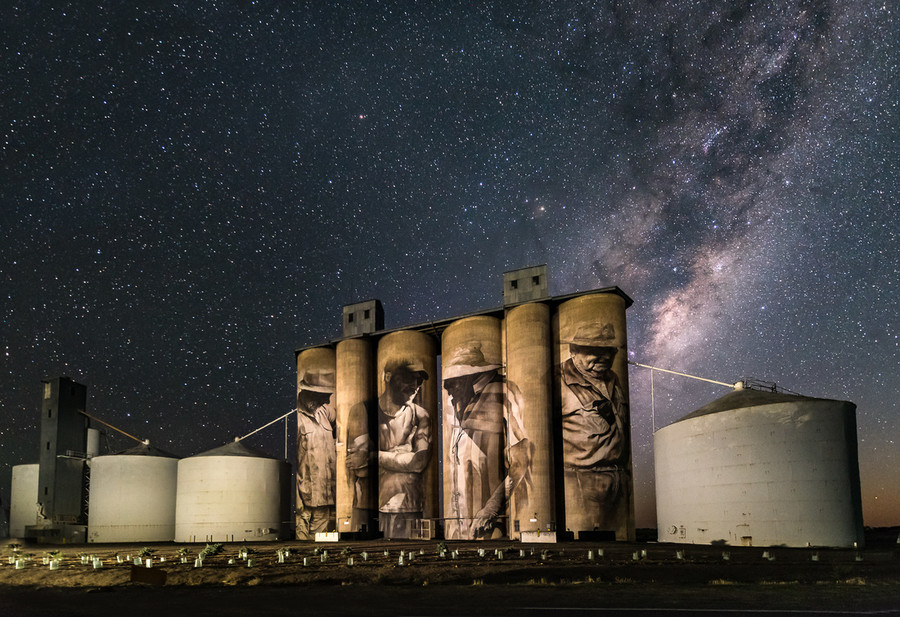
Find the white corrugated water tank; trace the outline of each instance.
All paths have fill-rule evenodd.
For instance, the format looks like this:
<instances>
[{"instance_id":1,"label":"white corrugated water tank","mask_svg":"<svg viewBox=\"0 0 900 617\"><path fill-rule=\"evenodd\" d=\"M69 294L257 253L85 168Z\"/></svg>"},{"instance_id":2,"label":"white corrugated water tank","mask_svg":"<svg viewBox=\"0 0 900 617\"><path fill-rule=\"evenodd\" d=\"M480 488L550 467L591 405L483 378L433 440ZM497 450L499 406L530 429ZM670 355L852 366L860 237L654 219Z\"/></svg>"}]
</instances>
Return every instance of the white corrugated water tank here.
<instances>
[{"instance_id":1,"label":"white corrugated water tank","mask_svg":"<svg viewBox=\"0 0 900 617\"><path fill-rule=\"evenodd\" d=\"M172 541L175 533L175 507L178 457L145 443L113 455L96 456L90 459L90 482L88 528L88 542L102 543Z\"/></svg>"},{"instance_id":2,"label":"white corrugated water tank","mask_svg":"<svg viewBox=\"0 0 900 617\"><path fill-rule=\"evenodd\" d=\"M290 464L271 458L236 441L224 446L179 461L176 509L175 542L224 542L287 539L289 527Z\"/></svg>"},{"instance_id":3,"label":"white corrugated water tank","mask_svg":"<svg viewBox=\"0 0 900 617\"><path fill-rule=\"evenodd\" d=\"M756 546L789 546L862 547L863 539L855 408L853 403L748 389L734 391L660 430L654 435L658 539L662 542Z\"/></svg>"},{"instance_id":4,"label":"white corrugated water tank","mask_svg":"<svg viewBox=\"0 0 900 617\"><path fill-rule=\"evenodd\" d=\"M25 527L35 525L38 520L39 463L17 465L12 467L11 484L11 496L9 522L9 537L14 538L23 538L25 534Z\"/></svg>"}]
</instances>

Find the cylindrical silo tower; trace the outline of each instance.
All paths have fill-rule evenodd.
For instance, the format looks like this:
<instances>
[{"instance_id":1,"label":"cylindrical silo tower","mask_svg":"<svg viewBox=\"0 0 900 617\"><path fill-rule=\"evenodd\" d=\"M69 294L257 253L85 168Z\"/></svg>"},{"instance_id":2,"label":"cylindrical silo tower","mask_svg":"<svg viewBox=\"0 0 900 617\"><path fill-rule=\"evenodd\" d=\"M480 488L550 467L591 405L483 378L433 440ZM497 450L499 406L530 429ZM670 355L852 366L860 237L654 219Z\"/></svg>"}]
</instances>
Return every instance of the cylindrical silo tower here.
<instances>
[{"instance_id":1,"label":"cylindrical silo tower","mask_svg":"<svg viewBox=\"0 0 900 617\"><path fill-rule=\"evenodd\" d=\"M95 456L90 460L91 474L90 496L88 520L88 541L99 543L130 542L165 542L174 541L178 459L173 455L146 444L142 444L114 455Z\"/></svg>"},{"instance_id":2,"label":"cylindrical silo tower","mask_svg":"<svg viewBox=\"0 0 900 617\"><path fill-rule=\"evenodd\" d=\"M372 534L377 529L377 433L375 425L377 418L377 398L374 349L368 338L353 338L340 341L336 348L336 410L337 414L336 511L337 530L342 533Z\"/></svg>"},{"instance_id":3,"label":"cylindrical silo tower","mask_svg":"<svg viewBox=\"0 0 900 617\"><path fill-rule=\"evenodd\" d=\"M332 347L318 347L304 350L297 355L297 419L298 423L297 446L296 533L299 540L314 539L316 533L335 531L336 451L335 433L337 425L337 415L335 407L336 375L336 353Z\"/></svg>"},{"instance_id":4,"label":"cylindrical silo tower","mask_svg":"<svg viewBox=\"0 0 900 617\"><path fill-rule=\"evenodd\" d=\"M11 485L10 520L9 534L11 538L24 538L26 531L26 526L34 526L40 519L38 502L39 486L39 463L17 465L12 467Z\"/></svg>"},{"instance_id":5,"label":"cylindrical silo tower","mask_svg":"<svg viewBox=\"0 0 900 617\"><path fill-rule=\"evenodd\" d=\"M502 369L500 320L490 316L474 316L455 321L445 329L442 336L443 456L443 495L445 538L450 539L482 539L503 537L506 533L505 415L507 384Z\"/></svg>"},{"instance_id":6,"label":"cylindrical silo tower","mask_svg":"<svg viewBox=\"0 0 900 617\"><path fill-rule=\"evenodd\" d=\"M290 465L283 461L276 460L246 446L239 441L178 461L175 536L175 542L224 542L287 539L289 508Z\"/></svg>"},{"instance_id":7,"label":"cylindrical silo tower","mask_svg":"<svg viewBox=\"0 0 900 617\"><path fill-rule=\"evenodd\" d=\"M857 449L855 405L844 401L828 400L764 391L745 389L732 392L656 432L654 436L658 541L683 543L758 546L818 546L841 547L862 546L863 535Z\"/></svg>"},{"instance_id":8,"label":"cylindrical silo tower","mask_svg":"<svg viewBox=\"0 0 900 617\"><path fill-rule=\"evenodd\" d=\"M562 493L565 528L578 538L597 537L614 534L616 540L633 540L635 536L627 364L626 299L616 293L593 293L567 300L558 306L554 333L558 371L555 387L555 405L559 411L561 440Z\"/></svg>"},{"instance_id":9,"label":"cylindrical silo tower","mask_svg":"<svg viewBox=\"0 0 900 617\"><path fill-rule=\"evenodd\" d=\"M547 304L535 302L517 306L507 311L504 322L504 334L509 390L519 392L518 400L513 396L507 396L508 433L510 477L516 476L516 466L526 465L521 481L512 489L509 508L511 538L520 538L520 532L547 532L556 530L554 487L553 429L552 402L552 367L550 310Z\"/></svg>"},{"instance_id":10,"label":"cylindrical silo tower","mask_svg":"<svg viewBox=\"0 0 900 617\"><path fill-rule=\"evenodd\" d=\"M379 341L377 351L378 421L379 527L386 538L407 538L427 535L433 521L438 515L438 470L437 433L436 343L430 335L415 331L396 331L383 336Z\"/></svg>"}]
</instances>

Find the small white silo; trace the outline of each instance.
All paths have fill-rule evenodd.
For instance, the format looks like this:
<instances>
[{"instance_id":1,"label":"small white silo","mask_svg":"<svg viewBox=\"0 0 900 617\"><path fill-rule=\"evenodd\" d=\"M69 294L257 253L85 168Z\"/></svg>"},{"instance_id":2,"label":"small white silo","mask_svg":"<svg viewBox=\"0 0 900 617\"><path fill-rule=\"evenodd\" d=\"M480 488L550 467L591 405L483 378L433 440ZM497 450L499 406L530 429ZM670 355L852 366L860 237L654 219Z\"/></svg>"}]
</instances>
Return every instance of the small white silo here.
<instances>
[{"instance_id":1,"label":"small white silo","mask_svg":"<svg viewBox=\"0 0 900 617\"><path fill-rule=\"evenodd\" d=\"M660 430L654 435L658 539L662 542L756 546L816 546L839 547L862 546L863 538L855 410L853 403L748 389L734 391Z\"/></svg>"},{"instance_id":2,"label":"small white silo","mask_svg":"<svg viewBox=\"0 0 900 617\"><path fill-rule=\"evenodd\" d=\"M91 461L88 526L88 542L103 543L173 541L175 529L175 507L178 458L146 443L113 455L94 456Z\"/></svg>"},{"instance_id":3,"label":"small white silo","mask_svg":"<svg viewBox=\"0 0 900 617\"><path fill-rule=\"evenodd\" d=\"M175 542L221 542L287 539L289 526L290 465L245 446L241 441L235 442L179 461L176 506Z\"/></svg>"},{"instance_id":4,"label":"small white silo","mask_svg":"<svg viewBox=\"0 0 900 617\"><path fill-rule=\"evenodd\" d=\"M25 534L25 527L35 525L39 518L38 500L39 486L39 463L17 465L12 467L11 484L11 497L9 523L9 537L14 538L23 538Z\"/></svg>"}]
</instances>

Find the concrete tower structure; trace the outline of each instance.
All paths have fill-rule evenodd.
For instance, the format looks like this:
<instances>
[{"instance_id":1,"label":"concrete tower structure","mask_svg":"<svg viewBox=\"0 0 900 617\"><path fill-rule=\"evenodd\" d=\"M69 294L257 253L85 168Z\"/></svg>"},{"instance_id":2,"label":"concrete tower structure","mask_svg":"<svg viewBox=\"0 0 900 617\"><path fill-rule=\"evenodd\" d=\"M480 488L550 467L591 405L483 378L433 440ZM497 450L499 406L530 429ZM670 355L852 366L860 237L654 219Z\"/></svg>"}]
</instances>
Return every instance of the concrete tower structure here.
<instances>
[{"instance_id":1,"label":"concrete tower structure","mask_svg":"<svg viewBox=\"0 0 900 617\"><path fill-rule=\"evenodd\" d=\"M336 517L337 531L341 534L372 535L377 529L377 493L378 489L377 442L377 398L375 356L372 341L367 338L350 338L338 342L336 346L336 394L337 430L336 453Z\"/></svg>"},{"instance_id":2,"label":"concrete tower structure","mask_svg":"<svg viewBox=\"0 0 900 617\"><path fill-rule=\"evenodd\" d=\"M35 526L26 530L26 534L47 542L64 541L84 542L86 532L88 471L86 467L89 420L82 412L86 409L86 387L66 377L43 380L41 404L41 436L38 502L38 520Z\"/></svg>"}]
</instances>

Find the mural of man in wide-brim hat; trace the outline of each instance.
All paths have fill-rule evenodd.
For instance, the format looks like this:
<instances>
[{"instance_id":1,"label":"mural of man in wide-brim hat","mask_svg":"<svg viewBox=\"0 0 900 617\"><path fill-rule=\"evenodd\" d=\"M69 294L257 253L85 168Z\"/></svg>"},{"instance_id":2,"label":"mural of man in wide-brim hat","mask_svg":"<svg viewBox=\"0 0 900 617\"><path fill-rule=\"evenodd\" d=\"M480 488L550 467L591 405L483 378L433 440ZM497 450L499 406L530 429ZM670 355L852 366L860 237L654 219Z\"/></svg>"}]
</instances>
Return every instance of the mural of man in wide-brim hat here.
<instances>
[{"instance_id":1,"label":"mural of man in wide-brim hat","mask_svg":"<svg viewBox=\"0 0 900 617\"><path fill-rule=\"evenodd\" d=\"M519 486L529 468L533 447L527 439L521 420L519 390L500 373L501 365L486 360L479 344L467 344L454 351L445 366L443 374L443 387L448 393L451 406L444 415L451 429L448 468L447 473L451 473L451 487L445 531L449 539L468 539L498 537L503 534L502 516L505 511L505 496ZM510 474L505 476L503 450L507 438L509 442ZM511 429L506 437L507 420Z\"/></svg>"},{"instance_id":2,"label":"mural of man in wide-brim hat","mask_svg":"<svg viewBox=\"0 0 900 617\"><path fill-rule=\"evenodd\" d=\"M615 530L623 523L622 516L628 517L628 492L630 488L628 414L626 397L612 368L616 355L623 346L622 336L611 323L597 322L583 325L567 340L570 357L561 364L562 424L565 500L567 526L574 531Z\"/></svg>"},{"instance_id":3,"label":"mural of man in wide-brim hat","mask_svg":"<svg viewBox=\"0 0 900 617\"><path fill-rule=\"evenodd\" d=\"M414 521L422 518L425 498L424 471L430 459L431 443L431 420L428 413L417 401L422 384L430 375L420 361L404 359L391 359L383 367L384 391L378 400L378 417L379 449L378 457L379 491L379 528L386 538L409 538Z\"/></svg>"},{"instance_id":4,"label":"mural of man in wide-brim hat","mask_svg":"<svg viewBox=\"0 0 900 617\"><path fill-rule=\"evenodd\" d=\"M335 375L333 371L319 370L309 370L303 374L298 385L297 405L298 431L297 506L297 538L303 540L313 539L316 533L333 530L334 524L336 454L335 445L336 412L331 400L335 390Z\"/></svg>"}]
</instances>

